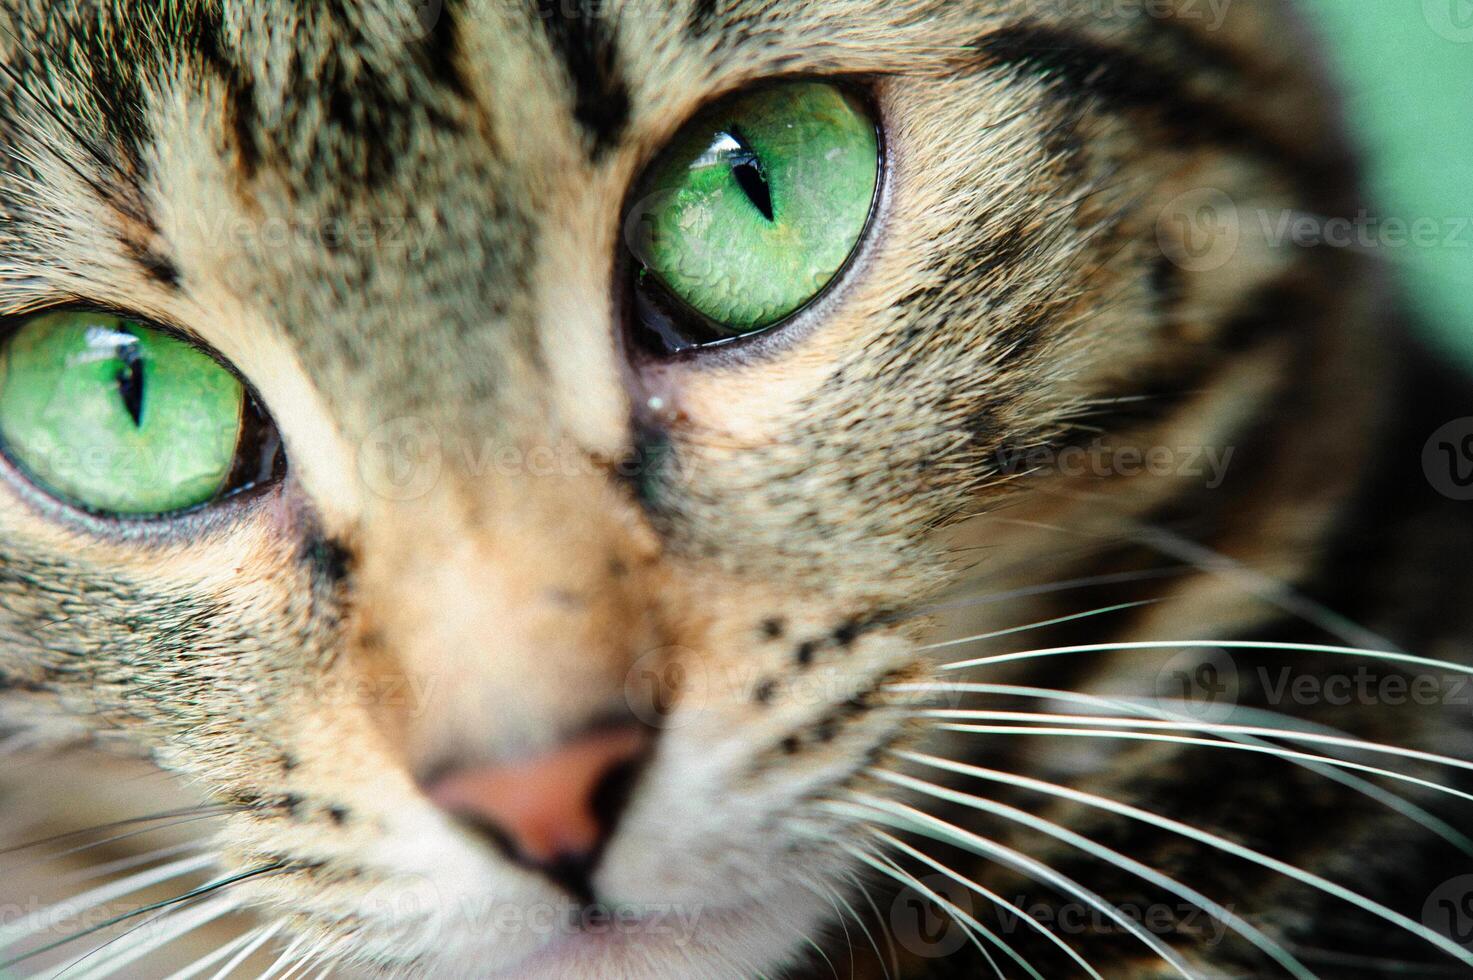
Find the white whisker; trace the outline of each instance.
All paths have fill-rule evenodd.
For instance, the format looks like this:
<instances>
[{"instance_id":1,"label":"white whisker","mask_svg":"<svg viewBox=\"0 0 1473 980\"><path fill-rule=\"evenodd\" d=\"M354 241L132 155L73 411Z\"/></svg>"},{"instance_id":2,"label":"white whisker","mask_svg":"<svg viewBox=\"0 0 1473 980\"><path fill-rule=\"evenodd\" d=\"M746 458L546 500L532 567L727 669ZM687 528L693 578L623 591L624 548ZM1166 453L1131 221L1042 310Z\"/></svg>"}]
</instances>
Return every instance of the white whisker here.
<instances>
[{"instance_id":1,"label":"white whisker","mask_svg":"<svg viewBox=\"0 0 1473 980\"><path fill-rule=\"evenodd\" d=\"M1409 800L1344 770L1354 770L1473 800L1472 794L1400 772L1312 753L1298 752L1255 737L1228 733L1217 739L1173 738L1147 739L1155 741L1258 752L1280 758L1346 786L1377 801L1438 836L1473 857L1473 839ZM1188 714L1164 710L1162 703L1192 706L1192 702L1156 702L1141 699L1111 698L1065 690L1015 685L958 682L946 683L911 682L889 685L885 689L903 693L974 693L1079 703L1164 719L1196 720ZM1286 719L1304 724L1306 730L1318 729L1331 734L1334 730L1279 713L1239 706L1234 713L1276 719ZM988 726L942 724L937 729L976 734L1016 734L1016 730L994 731Z\"/></svg>"},{"instance_id":2,"label":"white whisker","mask_svg":"<svg viewBox=\"0 0 1473 980\"><path fill-rule=\"evenodd\" d=\"M1469 771L1473 771L1473 762L1424 751L1347 737L1260 726L1193 721L1166 721L1103 716L960 709L926 709L916 713L921 717L950 721L1026 722L1040 725L1108 728L1112 726L1153 731L1191 731L1247 735L1296 741L1376 754L1390 755ZM1446 790L1459 795L1466 795L1454 790Z\"/></svg>"},{"instance_id":3,"label":"white whisker","mask_svg":"<svg viewBox=\"0 0 1473 980\"><path fill-rule=\"evenodd\" d=\"M1190 569L1173 567L1166 568L1104 574L1054 582L1042 585L1015 589L931 604L920 609L917 615L929 615L940 612L1006 602L1027 598L1092 587L1119 584L1127 584L1154 579L1182 576L1190 573Z\"/></svg>"},{"instance_id":4,"label":"white whisker","mask_svg":"<svg viewBox=\"0 0 1473 980\"><path fill-rule=\"evenodd\" d=\"M942 670L960 670L1026 660L1093 652L1202 649L1222 650L1239 649L1321 653L1374 659L1431 668L1458 674L1473 674L1473 666L1437 659L1393 652L1342 646L1283 642L1232 640L1185 640L1181 641L1132 641L1073 645L996 655L939 665ZM919 650L927 650L930 646L921 646Z\"/></svg>"},{"instance_id":5,"label":"white whisker","mask_svg":"<svg viewBox=\"0 0 1473 980\"><path fill-rule=\"evenodd\" d=\"M924 650L936 650L1039 629L1074 621L1106 615L1115 612L1149 605L1160 600L1141 600L1102 607L1088 611L976 635L960 639L929 644L923 647Z\"/></svg>"},{"instance_id":6,"label":"white whisker","mask_svg":"<svg viewBox=\"0 0 1473 980\"><path fill-rule=\"evenodd\" d=\"M277 980L281 973L297 960L298 950L306 940L304 936L297 936L283 951L275 962L262 973L258 980Z\"/></svg>"},{"instance_id":7,"label":"white whisker","mask_svg":"<svg viewBox=\"0 0 1473 980\"><path fill-rule=\"evenodd\" d=\"M839 906L842 899L835 890L827 886L822 881L814 879L803 884L826 901L833 910L835 915L835 920L843 931L846 950L853 951L853 937L850 932L845 910ZM854 911L846 902L843 906L848 909L848 915L853 917ZM852 961L850 973L852 980L854 975L854 969ZM837 969L834 976L837 980ZM878 947L876 951L878 956Z\"/></svg>"},{"instance_id":8,"label":"white whisker","mask_svg":"<svg viewBox=\"0 0 1473 980\"><path fill-rule=\"evenodd\" d=\"M75 980L103 980L183 936L239 909L241 902L232 895L207 901L197 906L171 910L135 929L132 934L121 938L89 969L79 974L70 971L92 955L80 959L56 976L67 976Z\"/></svg>"},{"instance_id":9,"label":"white whisker","mask_svg":"<svg viewBox=\"0 0 1473 980\"><path fill-rule=\"evenodd\" d=\"M1395 647L1390 640L1350 619L1285 582L1267 575L1231 557L1180 534L1155 525L1140 525L1133 539L1169 557L1176 558L1199 569L1240 586L1243 590L1347 643L1362 646Z\"/></svg>"},{"instance_id":10,"label":"white whisker","mask_svg":"<svg viewBox=\"0 0 1473 980\"><path fill-rule=\"evenodd\" d=\"M896 784L1007 819L1056 838L1098 859L1128 872L1198 907L1239 934L1300 980L1312 980L1313 974L1273 939L1224 906L1202 893L1155 869L1061 825L997 801L945 789L912 777L883 770L871 770L879 777ZM909 759L913 753L896 753ZM932 758L917 755L913 761Z\"/></svg>"},{"instance_id":11,"label":"white whisker","mask_svg":"<svg viewBox=\"0 0 1473 980\"><path fill-rule=\"evenodd\" d=\"M1000 967L978 937L982 935L1010 953L1012 958L1035 980L1043 980L1042 976L996 935L955 904L882 855L865 853L861 848L845 845L845 850L856 859L926 897L948 913L964 930L968 938L980 952L998 980L1006 980Z\"/></svg>"},{"instance_id":12,"label":"white whisker","mask_svg":"<svg viewBox=\"0 0 1473 980\"><path fill-rule=\"evenodd\" d=\"M189 980L230 956L238 950L261 937L268 930L268 926L259 926L227 942L199 959L168 976L164 980Z\"/></svg>"},{"instance_id":13,"label":"white whisker","mask_svg":"<svg viewBox=\"0 0 1473 980\"><path fill-rule=\"evenodd\" d=\"M1468 965L1473 967L1473 954L1458 944L1400 913L1334 882L1205 830L1105 797L1016 774L996 771L912 752L897 752L902 758L941 769L1035 791L1118 814L1168 831L1274 871L1294 881L1317 889L1408 931ZM887 778L938 797L965 805L976 798L897 774L888 774Z\"/></svg>"},{"instance_id":14,"label":"white whisker","mask_svg":"<svg viewBox=\"0 0 1473 980\"><path fill-rule=\"evenodd\" d=\"M184 825L218 817L219 813L200 813L168 820L167 822L155 822L148 826L70 847L17 865L11 865L4 869L8 873L17 873L22 870L58 861L67 857L95 849L105 847Z\"/></svg>"},{"instance_id":15,"label":"white whisker","mask_svg":"<svg viewBox=\"0 0 1473 980\"><path fill-rule=\"evenodd\" d=\"M213 853L195 856L137 873L126 878L92 889L66 901L31 914L0 930L0 950L7 950L33 934L53 927L61 915L62 921L75 918L102 905L141 890L190 874L207 870L216 862L218 855Z\"/></svg>"},{"instance_id":16,"label":"white whisker","mask_svg":"<svg viewBox=\"0 0 1473 980\"><path fill-rule=\"evenodd\" d=\"M858 927L876 956L876 962L883 962L884 956L870 926L854 906L838 889L828 888L827 890Z\"/></svg>"},{"instance_id":17,"label":"white whisker","mask_svg":"<svg viewBox=\"0 0 1473 980\"><path fill-rule=\"evenodd\" d=\"M258 936L241 949L218 971L209 980L226 980L230 974L269 942L285 928L285 921L278 921L260 932Z\"/></svg>"},{"instance_id":18,"label":"white whisker","mask_svg":"<svg viewBox=\"0 0 1473 980\"><path fill-rule=\"evenodd\" d=\"M1083 957L1063 940L1024 910L995 892L977 883L888 833L871 827L870 833L880 840L921 862L980 895L995 905L1012 913L1021 921L1028 923L1039 934L1058 948L1094 980L1105 980Z\"/></svg>"},{"instance_id":19,"label":"white whisker","mask_svg":"<svg viewBox=\"0 0 1473 980\"><path fill-rule=\"evenodd\" d=\"M1273 577L1185 535L1157 525L1147 523L1119 508L1110 496L1093 491L1068 490L1039 486L1040 491L1057 497L1114 507L1122 520L1130 525L1128 540L1155 550L1159 554L1181 562L1190 569L1214 576L1271 605L1348 643L1366 646L1395 647L1390 641L1294 587L1291 583ZM1073 527L1035 524L1048 530L1093 541L1108 540L1107 536L1089 533Z\"/></svg>"},{"instance_id":20,"label":"white whisker","mask_svg":"<svg viewBox=\"0 0 1473 980\"><path fill-rule=\"evenodd\" d=\"M139 855L135 855L110 862L86 867L70 875L56 876L51 880L55 883L79 883L103 878L180 855L199 852L205 845L201 842L186 842Z\"/></svg>"},{"instance_id":21,"label":"white whisker","mask_svg":"<svg viewBox=\"0 0 1473 980\"><path fill-rule=\"evenodd\" d=\"M1274 746L1246 744L1215 739L1165 733L1128 731L1124 729L1080 728L1004 725L942 724L937 729L973 734L1112 739L1186 745L1263 754L1291 761L1302 761L1353 770L1409 784L1456 797L1473 800L1473 794L1408 774L1366 764ZM1453 830L1455 838L1463 836Z\"/></svg>"},{"instance_id":22,"label":"white whisker","mask_svg":"<svg viewBox=\"0 0 1473 980\"><path fill-rule=\"evenodd\" d=\"M826 951L811 935L804 931L795 929L794 932L801 944L812 949L828 965L833 980L839 980L837 967ZM283 980L288 980L284 976Z\"/></svg>"},{"instance_id":23,"label":"white whisker","mask_svg":"<svg viewBox=\"0 0 1473 980\"><path fill-rule=\"evenodd\" d=\"M325 939L299 957L295 965L281 975L280 980L288 980L306 971L321 957L326 954L329 944Z\"/></svg>"},{"instance_id":24,"label":"white whisker","mask_svg":"<svg viewBox=\"0 0 1473 980\"><path fill-rule=\"evenodd\" d=\"M1110 920L1144 945L1185 980L1193 980L1194 973L1173 949L1098 895L1070 877L1019 851L975 834L909 805L863 793L854 793L858 805L847 807L842 804L831 804L838 812L868 820L885 819L898 829L923 833L986 857L1075 897Z\"/></svg>"},{"instance_id":25,"label":"white whisker","mask_svg":"<svg viewBox=\"0 0 1473 980\"><path fill-rule=\"evenodd\" d=\"M899 972L898 952L895 947L890 931L884 927L884 918L864 882L857 874L849 873L846 877L858 891L865 901L874 916L876 922L881 928L888 954L888 963L885 967L886 980L893 980Z\"/></svg>"}]
</instances>

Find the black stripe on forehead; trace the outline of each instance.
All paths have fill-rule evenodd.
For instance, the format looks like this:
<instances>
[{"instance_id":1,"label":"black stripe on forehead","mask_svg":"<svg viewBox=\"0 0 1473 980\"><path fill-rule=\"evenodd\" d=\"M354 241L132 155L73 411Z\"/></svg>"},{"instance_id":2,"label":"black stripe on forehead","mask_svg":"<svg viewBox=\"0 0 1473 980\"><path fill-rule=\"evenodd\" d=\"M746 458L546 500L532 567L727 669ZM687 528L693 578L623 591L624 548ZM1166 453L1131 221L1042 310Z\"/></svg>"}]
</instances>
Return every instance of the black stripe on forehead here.
<instances>
[{"instance_id":1,"label":"black stripe on forehead","mask_svg":"<svg viewBox=\"0 0 1473 980\"><path fill-rule=\"evenodd\" d=\"M155 137L149 126L147 96L183 65L195 62L210 74L226 70L218 11L210 4L180 4L167 20L132 22L112 6L91 3L71 5L61 3L19 9L12 14L4 40L12 52L0 78L0 130L8 143L0 152L13 172L30 171L38 146L81 178L96 195L135 226L117 236L124 253L134 260L144 275L165 288L177 288L181 276L173 259L147 240L160 230L142 189L149 178L149 146Z\"/></svg>"},{"instance_id":2,"label":"black stripe on forehead","mask_svg":"<svg viewBox=\"0 0 1473 980\"><path fill-rule=\"evenodd\" d=\"M717 24L719 12L720 0L693 0L688 20L688 30L694 36L699 38L707 36Z\"/></svg>"},{"instance_id":3,"label":"black stripe on forehead","mask_svg":"<svg viewBox=\"0 0 1473 980\"><path fill-rule=\"evenodd\" d=\"M574 116L590 140L590 158L596 161L618 142L630 120L631 100L628 85L621 68L617 33L614 21L603 5L582 0L537 0L536 13L555 54L562 63L574 93Z\"/></svg>"},{"instance_id":4,"label":"black stripe on forehead","mask_svg":"<svg viewBox=\"0 0 1473 980\"><path fill-rule=\"evenodd\" d=\"M312 147L310 169L296 176L310 189L351 187L370 192L391 185L419 162L434 137L458 135L462 129L458 106L469 90L459 70L459 26L450 5L444 5L424 36L415 36L415 20L372 20L345 0L331 0L311 9L323 12L316 26L331 33L328 38L301 39L280 101L283 107L279 133L263 134L277 143L278 158L292 157L294 148Z\"/></svg>"},{"instance_id":5,"label":"black stripe on forehead","mask_svg":"<svg viewBox=\"0 0 1473 980\"><path fill-rule=\"evenodd\" d=\"M60 3L16 16L15 55L0 82L0 119L13 102L18 110L45 109L67 128L83 149L98 157L109 179L123 178L135 185L146 182L149 143L148 99L191 65L225 90L225 116L244 175L249 179L262 164L282 164L294 156L314 160L314 171L303 176L307 185L340 181L370 188L391 180L412 156L427 131L455 131L453 104L469 95L460 69L458 24L448 3L421 35L412 17L368 16L350 0L299 0L311 28L295 40L283 92L257 91L263 37L231 37L217 3L181 0L166 17L153 12L119 12L110 5L88 2ZM67 94L63 104L37 106L35 93L49 94L52 82ZM279 117L266 124L259 109L262 104L282 105Z\"/></svg>"},{"instance_id":6,"label":"black stripe on forehead","mask_svg":"<svg viewBox=\"0 0 1473 980\"><path fill-rule=\"evenodd\" d=\"M1052 83L1068 98L1095 100L1113 111L1138 110L1151 111L1173 141L1185 145L1212 144L1244 153L1292 177L1304 189L1322 198L1345 184L1346 162L1325 147L1292 145L1278 141L1262 127L1227 104L1192 96L1192 66L1168 66L1139 52L1098 40L1080 31L1025 21L985 35L974 46L985 64L1020 69Z\"/></svg>"},{"instance_id":7,"label":"black stripe on forehead","mask_svg":"<svg viewBox=\"0 0 1473 980\"><path fill-rule=\"evenodd\" d=\"M685 26L686 33L693 39L703 42L714 42L721 46L749 41L758 29L786 14L800 15L805 12L796 4L783 5L742 0L691 0Z\"/></svg>"},{"instance_id":8,"label":"black stripe on forehead","mask_svg":"<svg viewBox=\"0 0 1473 980\"><path fill-rule=\"evenodd\" d=\"M3 28L7 59L0 82L0 127L15 144L32 138L81 177L100 197L151 229L150 215L137 203L139 188L147 176L147 147L154 136L148 128L145 93L155 86L165 67L199 51L208 61L216 47L220 21L210 8L182 3L164 31L162 23L133 31L113 6L93 3L53 4L7 8L8 22ZM58 137L49 128L53 125L72 146L55 146ZM39 128L19 121L34 116L46 120Z\"/></svg>"}]
</instances>

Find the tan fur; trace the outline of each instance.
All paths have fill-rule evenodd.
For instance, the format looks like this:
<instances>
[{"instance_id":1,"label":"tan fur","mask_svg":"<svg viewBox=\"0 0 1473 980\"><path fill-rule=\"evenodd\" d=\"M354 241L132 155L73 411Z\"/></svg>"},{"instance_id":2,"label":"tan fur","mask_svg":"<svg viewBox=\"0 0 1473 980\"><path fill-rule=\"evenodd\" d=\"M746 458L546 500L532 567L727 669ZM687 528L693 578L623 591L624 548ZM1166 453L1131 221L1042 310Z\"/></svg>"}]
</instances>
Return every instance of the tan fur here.
<instances>
[{"instance_id":1,"label":"tan fur","mask_svg":"<svg viewBox=\"0 0 1473 980\"><path fill-rule=\"evenodd\" d=\"M1194 488L1194 481L995 471L1001 450L1063 444L1149 379L1202 373L1204 390L1155 423L1110 433L1122 445L1228 446L1292 385L1309 392L1302 413L1273 436L1282 462L1231 486L1240 499L1212 546L1273 581L1304 575L1353 485L1320 483L1316 473L1361 469L1378 407L1341 392L1381 385L1360 332L1378 289L1367 277L1324 303L1345 318L1292 326L1240 353L1223 340L1246 297L1296 274L1319 283L1333 274L1246 232L1231 257L1207 269L1180 269L1169 319L1152 284L1176 202L1211 189L1244 211L1338 207L1333 191L1310 203L1283 161L1214 139L1186 140L1155 107L1059 97L1057 77L989 60L987 38L1021 22L1138 49L1183 76L1182 88L1312 162L1337 164L1332 124L1308 126L1324 104L1279 3L1233 4L1211 44L1252 71L1181 61L1140 15L1109 22L1020 2L717 3L709 34L686 4L612 3L583 31L617 30L615 71L628 84L629 119L603 153L576 111L579 94L545 22L515 3L446 4L447 50L401 39L403 5L35 3L0 2L1 46L15 54L83 37L135 70L147 138L133 161L75 61L43 83L46 113L2 81L0 208L0 311L12 313L78 300L118 305L190 332L248 378L281 429L289 462L285 480L179 532L117 527L49 505L7 465L0 483L0 555L18 574L0 589L0 667L45 688L17 698L14 717L121 730L159 765L233 811L213 828L224 870L276 869L232 892L330 958L367 970L438 976L728 977L795 968L849 886L864 822L823 806L878 785L866 771L896 745L950 748L881 684L929 676L932 658L916 647L935 618L969 630L1015 625L1054 608L1042 600L928 615L959 572L1001 592L1063 575L1074 559L1129 539L1156 509ZM884 191L872 230L844 279L758 353L659 364L631 349L623 318L621 246L629 187L685 120L712 99L779 75L864 78L886 131ZM431 805L416 782L447 757L485 763L529 758L612 713L640 712L637 684L674 666L676 705L595 882L608 901L698 915L690 937L578 938L554 949L524 930L497 936L474 916L562 902L552 883L507 861ZM1239 581L1209 574L1181 581L1119 636L1194 638L1250 626L1274 607ZM640 445L641 427L660 429L678 466L650 472L654 504L642 503L615 467ZM369 229L368 241L338 248L279 231L331 222ZM176 290L149 278L128 246L165 255L179 273ZM1139 664L1123 655L1096 690L1139 689ZM200 18L229 68L178 38ZM63 122L94 136L117 170L105 173ZM407 485L387 478L407 437L415 469ZM1108 975L1149 975L1134 949ZM1299 373L1306 348L1321 370Z\"/></svg>"}]
</instances>

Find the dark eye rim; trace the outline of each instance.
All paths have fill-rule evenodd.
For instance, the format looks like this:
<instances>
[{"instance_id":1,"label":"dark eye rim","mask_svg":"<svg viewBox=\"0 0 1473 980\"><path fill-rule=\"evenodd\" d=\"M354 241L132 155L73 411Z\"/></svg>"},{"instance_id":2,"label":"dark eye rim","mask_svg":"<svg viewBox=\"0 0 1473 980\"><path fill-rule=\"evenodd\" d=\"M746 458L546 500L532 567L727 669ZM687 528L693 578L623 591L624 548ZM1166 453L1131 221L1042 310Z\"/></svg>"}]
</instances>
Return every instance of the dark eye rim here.
<instances>
[{"instance_id":1,"label":"dark eye rim","mask_svg":"<svg viewBox=\"0 0 1473 980\"><path fill-rule=\"evenodd\" d=\"M235 458L222 490L210 499L187 508L153 514L121 514L94 508L47 488L0 438L0 471L18 494L46 517L77 522L96 532L113 536L155 533L197 524L213 523L212 517L226 518L283 484L288 474L287 457L280 430L254 385L223 355L182 326L107 303L76 301L37 306L20 312L0 315L0 348L26 323L39 317L67 313L91 313L124 318L188 344L228 371L242 386L244 394L241 434L238 439ZM246 477L242 458L243 447L256 452L258 463Z\"/></svg>"},{"instance_id":2,"label":"dark eye rim","mask_svg":"<svg viewBox=\"0 0 1473 980\"><path fill-rule=\"evenodd\" d=\"M699 105L640 166L638 178L632 182L620 214L620 229L626 228L633 203L640 199L648 172L673 139L692 121L715 106L771 88L802 82L819 82L837 87L850 94L865 110L875 130L877 151L877 177L864 225L847 257L830 280L801 306L774 323L742 334L708 317L672 293L655 274L642 264L621 237L614 277L621 293L618 302L631 346L646 358L666 363L707 359L718 352L734 355L764 344L802 318L845 284L880 222L889 182L890 159L884 115L872 79L863 76L798 74L773 78L727 91ZM687 338L699 334L708 339L693 341Z\"/></svg>"}]
</instances>

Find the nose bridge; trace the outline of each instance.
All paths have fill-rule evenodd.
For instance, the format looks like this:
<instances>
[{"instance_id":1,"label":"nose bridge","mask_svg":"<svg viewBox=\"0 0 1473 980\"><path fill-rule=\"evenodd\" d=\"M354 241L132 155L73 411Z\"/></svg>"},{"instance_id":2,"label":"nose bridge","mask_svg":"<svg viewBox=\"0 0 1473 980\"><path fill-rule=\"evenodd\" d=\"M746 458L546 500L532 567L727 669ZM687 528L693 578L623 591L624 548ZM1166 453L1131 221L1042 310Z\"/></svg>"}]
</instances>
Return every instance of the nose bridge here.
<instances>
[{"instance_id":1,"label":"nose bridge","mask_svg":"<svg viewBox=\"0 0 1473 980\"><path fill-rule=\"evenodd\" d=\"M531 472L453 473L421 498L383 503L365 530L359 576L361 628L373 639L380 665L409 676L422 702L396 719L420 763L434 766L453 756L489 761L544 751L584 729L628 712L622 693L631 664L662 641L655 539L611 479L589 462L568 458Z\"/></svg>"}]
</instances>

